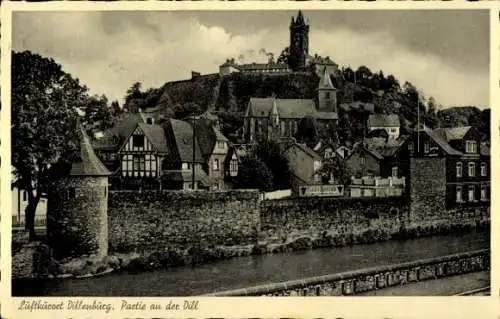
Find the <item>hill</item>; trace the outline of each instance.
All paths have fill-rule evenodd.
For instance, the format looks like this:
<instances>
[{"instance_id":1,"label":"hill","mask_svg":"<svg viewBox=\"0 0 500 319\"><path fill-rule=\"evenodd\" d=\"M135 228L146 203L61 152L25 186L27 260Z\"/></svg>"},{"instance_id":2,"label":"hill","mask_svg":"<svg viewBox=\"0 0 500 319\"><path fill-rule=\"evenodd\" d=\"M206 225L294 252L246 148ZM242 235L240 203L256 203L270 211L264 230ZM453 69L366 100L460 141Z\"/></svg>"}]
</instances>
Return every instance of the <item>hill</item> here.
<instances>
[{"instance_id":1,"label":"hill","mask_svg":"<svg viewBox=\"0 0 500 319\"><path fill-rule=\"evenodd\" d=\"M170 82L159 88L142 92L136 82L127 93L125 108L135 113L140 108L156 107L158 113L165 117L183 118L191 114L199 114L209 111L217 114L221 121L223 133L231 138L237 136L238 131L242 126L242 119L250 97L266 97L315 99L319 77L312 71L277 74L251 74L235 73L225 76L214 74L203 75L195 74L189 80ZM374 73L364 65L355 70L343 67L332 76L332 81L339 91L338 96L339 104L348 104L354 102L369 103L373 104L375 113L393 113L399 115L402 125L402 133L409 132L416 126L418 114L417 108L420 108L420 121L430 127L469 125L479 126L486 140L489 136L489 110L482 111L473 106L457 107L441 110L432 97L424 100L423 96L413 84L405 82L402 86L392 74L387 76L381 71ZM339 108L339 135L341 142L353 142L363 137L367 115L356 110Z\"/></svg>"}]
</instances>

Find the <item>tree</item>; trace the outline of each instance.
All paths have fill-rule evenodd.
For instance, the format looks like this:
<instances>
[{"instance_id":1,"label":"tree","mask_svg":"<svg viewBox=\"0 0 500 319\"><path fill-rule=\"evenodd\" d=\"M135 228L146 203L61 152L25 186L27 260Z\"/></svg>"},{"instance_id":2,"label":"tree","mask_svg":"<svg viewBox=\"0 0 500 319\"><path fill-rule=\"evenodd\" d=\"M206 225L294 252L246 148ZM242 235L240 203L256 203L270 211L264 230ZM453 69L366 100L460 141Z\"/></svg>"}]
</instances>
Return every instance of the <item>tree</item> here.
<instances>
[{"instance_id":1,"label":"tree","mask_svg":"<svg viewBox=\"0 0 500 319\"><path fill-rule=\"evenodd\" d=\"M252 156L245 156L240 159L238 174L235 179L235 184L237 188L248 189L258 189L262 191L268 191L272 190L273 186L273 177L271 172L267 166L259 158Z\"/></svg>"},{"instance_id":2,"label":"tree","mask_svg":"<svg viewBox=\"0 0 500 319\"><path fill-rule=\"evenodd\" d=\"M271 140L262 139L258 143L255 150L255 154L259 159L263 161L270 170L272 174L273 178L273 189L287 189L291 187L291 174L287 158L281 154L280 148L278 144Z\"/></svg>"},{"instance_id":3,"label":"tree","mask_svg":"<svg viewBox=\"0 0 500 319\"><path fill-rule=\"evenodd\" d=\"M13 51L12 60L12 121L11 125L12 145L12 163L16 180L16 186L26 191L28 198L28 204L25 211L26 221L26 228L29 232L30 240L35 239L34 223L36 209L43 191L47 189L48 185L47 175L49 167L59 159L69 154L76 149L76 125L78 116L75 108L85 110L89 102L88 89L62 70L61 66L52 59L43 57L28 51L18 53ZM87 122L84 117L83 124Z\"/></svg>"},{"instance_id":4,"label":"tree","mask_svg":"<svg viewBox=\"0 0 500 319\"><path fill-rule=\"evenodd\" d=\"M350 175L343 159L338 156L334 155L324 160L321 167L315 172L321 176L323 183L328 183L333 176L334 183L339 183L345 186L350 185Z\"/></svg>"},{"instance_id":5,"label":"tree","mask_svg":"<svg viewBox=\"0 0 500 319\"><path fill-rule=\"evenodd\" d=\"M317 123L315 119L311 116L304 116L299 122L295 136L296 140L300 143L305 143L309 148L313 148L318 142L320 137Z\"/></svg>"},{"instance_id":6,"label":"tree","mask_svg":"<svg viewBox=\"0 0 500 319\"><path fill-rule=\"evenodd\" d=\"M277 63L282 63L289 64L290 51L289 47L286 47L280 54L277 60Z\"/></svg>"}]
</instances>

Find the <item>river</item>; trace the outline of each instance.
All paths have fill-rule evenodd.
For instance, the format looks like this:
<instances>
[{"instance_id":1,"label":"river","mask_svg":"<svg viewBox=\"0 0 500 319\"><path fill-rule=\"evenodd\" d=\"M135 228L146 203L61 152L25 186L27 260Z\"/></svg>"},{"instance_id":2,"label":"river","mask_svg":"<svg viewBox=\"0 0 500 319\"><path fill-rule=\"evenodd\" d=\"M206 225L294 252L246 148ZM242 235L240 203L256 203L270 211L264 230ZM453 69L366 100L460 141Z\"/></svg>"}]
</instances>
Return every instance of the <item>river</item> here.
<instances>
[{"instance_id":1,"label":"river","mask_svg":"<svg viewBox=\"0 0 500 319\"><path fill-rule=\"evenodd\" d=\"M418 260L491 247L489 232L483 230L463 233L434 236L402 241L393 240L369 245L357 245L348 247L310 250L291 253L243 257L190 267L157 270L139 273L116 273L94 278L78 279L23 281L13 281L12 286L13 296L147 296L151 297L174 296L193 296L218 291L235 289L269 283L278 282L365 268Z\"/></svg>"}]
</instances>

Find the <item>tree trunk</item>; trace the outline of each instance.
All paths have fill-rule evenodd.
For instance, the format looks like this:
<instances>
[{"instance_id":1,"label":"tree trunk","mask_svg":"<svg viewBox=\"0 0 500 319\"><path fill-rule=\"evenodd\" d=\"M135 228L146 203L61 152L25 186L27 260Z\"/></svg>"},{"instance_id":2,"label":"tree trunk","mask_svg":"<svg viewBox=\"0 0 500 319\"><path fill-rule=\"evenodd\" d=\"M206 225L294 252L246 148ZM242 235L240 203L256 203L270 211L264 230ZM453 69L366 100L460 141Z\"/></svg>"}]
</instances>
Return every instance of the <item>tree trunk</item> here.
<instances>
[{"instance_id":1,"label":"tree trunk","mask_svg":"<svg viewBox=\"0 0 500 319\"><path fill-rule=\"evenodd\" d=\"M33 241L36 239L35 226L35 216L36 210L39 200L39 196L29 196L28 203L28 204L25 210L25 229L30 232L29 233L29 241Z\"/></svg>"}]
</instances>

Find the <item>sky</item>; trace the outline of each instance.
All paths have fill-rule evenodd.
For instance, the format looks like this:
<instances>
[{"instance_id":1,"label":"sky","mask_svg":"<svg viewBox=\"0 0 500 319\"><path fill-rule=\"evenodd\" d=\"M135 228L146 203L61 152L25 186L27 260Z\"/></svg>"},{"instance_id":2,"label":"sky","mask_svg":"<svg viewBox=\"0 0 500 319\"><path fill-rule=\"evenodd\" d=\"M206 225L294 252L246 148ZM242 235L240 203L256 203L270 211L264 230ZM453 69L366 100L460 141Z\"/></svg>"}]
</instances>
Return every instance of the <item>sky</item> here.
<instances>
[{"instance_id":1,"label":"sky","mask_svg":"<svg viewBox=\"0 0 500 319\"><path fill-rule=\"evenodd\" d=\"M29 50L54 59L69 73L88 86L92 94L105 94L109 99L122 101L128 88L135 82L142 82L143 88L158 87L167 82L190 78L192 70L204 73L218 73L218 66L231 56L245 62L264 62L268 59L261 49L278 55L289 43L289 25L291 16L297 11L145 11L139 12L121 11L81 12L13 12L12 46L14 51ZM401 82L410 81L420 89L426 97L433 96L443 107L473 105L483 108L489 107L489 12L485 10L355 10L318 10L303 12L310 22L309 53L328 56L339 65L356 68L363 64L373 71L383 70L385 74L394 74Z\"/></svg>"}]
</instances>

